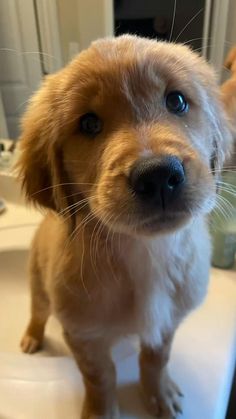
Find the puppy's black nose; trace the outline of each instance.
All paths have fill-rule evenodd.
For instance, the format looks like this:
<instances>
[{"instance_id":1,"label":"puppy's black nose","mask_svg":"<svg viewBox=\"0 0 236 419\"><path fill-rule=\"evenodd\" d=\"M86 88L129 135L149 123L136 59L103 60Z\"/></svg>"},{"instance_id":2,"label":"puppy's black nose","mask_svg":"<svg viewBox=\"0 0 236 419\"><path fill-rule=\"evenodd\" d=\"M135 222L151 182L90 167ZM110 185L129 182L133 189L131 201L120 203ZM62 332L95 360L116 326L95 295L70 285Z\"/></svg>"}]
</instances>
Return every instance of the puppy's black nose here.
<instances>
[{"instance_id":1,"label":"puppy's black nose","mask_svg":"<svg viewBox=\"0 0 236 419\"><path fill-rule=\"evenodd\" d=\"M150 204L161 205L164 210L178 195L185 180L185 175L183 166L180 160L174 156L164 156L162 157L154 157L142 158L135 163L131 171L129 178L130 186L137 196L140 199L145 203Z\"/></svg>"}]
</instances>

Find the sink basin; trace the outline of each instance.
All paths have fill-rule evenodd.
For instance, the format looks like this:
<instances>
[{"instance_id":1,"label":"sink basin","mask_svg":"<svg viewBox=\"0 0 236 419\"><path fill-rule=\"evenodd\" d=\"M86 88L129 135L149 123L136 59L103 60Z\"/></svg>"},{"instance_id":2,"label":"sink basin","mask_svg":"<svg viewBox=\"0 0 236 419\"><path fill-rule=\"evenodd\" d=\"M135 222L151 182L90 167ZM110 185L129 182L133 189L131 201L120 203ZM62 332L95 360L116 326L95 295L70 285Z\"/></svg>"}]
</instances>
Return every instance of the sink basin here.
<instances>
[{"instance_id":1,"label":"sink basin","mask_svg":"<svg viewBox=\"0 0 236 419\"><path fill-rule=\"evenodd\" d=\"M4 251L0 252L0 284L1 294L0 319L8 319L1 324L0 333L0 351L12 353L20 353L19 342L29 319L30 307L30 297L28 284L27 269L28 250L23 249ZM59 356L68 355L69 351L62 338L61 327L54 317L51 317L47 326L47 337L45 341L44 349L39 352L39 356Z\"/></svg>"},{"instance_id":2,"label":"sink basin","mask_svg":"<svg viewBox=\"0 0 236 419\"><path fill-rule=\"evenodd\" d=\"M77 418L82 401L83 391L81 378L72 359L68 357L69 351L62 338L61 327L53 317L48 321L47 334L43 350L32 356L20 353L19 343L29 318L29 312L30 302L26 268L28 253L27 249L0 251L0 290L1 294L0 317L1 321L0 334L0 417L14 419L40 419L44 416L51 419Z\"/></svg>"}]
</instances>

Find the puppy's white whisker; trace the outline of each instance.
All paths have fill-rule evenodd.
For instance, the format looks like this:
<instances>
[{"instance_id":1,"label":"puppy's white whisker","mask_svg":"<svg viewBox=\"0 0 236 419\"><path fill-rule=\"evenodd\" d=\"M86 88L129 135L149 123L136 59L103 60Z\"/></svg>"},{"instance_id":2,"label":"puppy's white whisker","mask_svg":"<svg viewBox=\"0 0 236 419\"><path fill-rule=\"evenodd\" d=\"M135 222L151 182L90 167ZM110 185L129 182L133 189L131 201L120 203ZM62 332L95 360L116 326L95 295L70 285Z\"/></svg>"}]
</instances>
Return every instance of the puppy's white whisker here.
<instances>
[{"instance_id":1,"label":"puppy's white whisker","mask_svg":"<svg viewBox=\"0 0 236 419\"><path fill-rule=\"evenodd\" d=\"M233 195L234 196L236 196L236 189L227 188L227 187L220 186L220 193L221 191L224 192L229 193Z\"/></svg>"},{"instance_id":2,"label":"puppy's white whisker","mask_svg":"<svg viewBox=\"0 0 236 419\"><path fill-rule=\"evenodd\" d=\"M109 227L105 243L107 258L110 268L112 275L115 280L115 281L119 282L119 280L116 275L113 269L112 263L111 263L108 251L108 242L110 234L112 233L111 239L110 242L110 254L112 257L113 253L114 236L118 233L116 232L115 231L114 225L115 226L117 221L121 216L127 208L126 209L126 202L124 202L122 206L123 207L125 207L114 219L113 215L108 219L106 221L107 224L109 225L113 218L113 221Z\"/></svg>"},{"instance_id":3,"label":"puppy's white whisker","mask_svg":"<svg viewBox=\"0 0 236 419\"><path fill-rule=\"evenodd\" d=\"M220 184L226 185L227 186L231 186L236 188L236 184L229 183L228 181L226 182L223 180L219 179L217 182Z\"/></svg>"},{"instance_id":4,"label":"puppy's white whisker","mask_svg":"<svg viewBox=\"0 0 236 419\"><path fill-rule=\"evenodd\" d=\"M213 210L217 215L220 221L222 221L222 217L224 221L226 218L224 211L223 211L221 206L219 202L214 204L216 205L215 206Z\"/></svg>"},{"instance_id":5,"label":"puppy's white whisker","mask_svg":"<svg viewBox=\"0 0 236 419\"><path fill-rule=\"evenodd\" d=\"M86 223L85 223L82 228L82 250L81 254L80 271L80 279L83 285L83 287L87 294L89 300L91 298L88 290L85 284L84 275L84 264L85 248L84 237L85 227ZM75 235L74 237L72 240L75 238Z\"/></svg>"},{"instance_id":6,"label":"puppy's white whisker","mask_svg":"<svg viewBox=\"0 0 236 419\"><path fill-rule=\"evenodd\" d=\"M227 198L222 196L223 195L218 195L218 197L220 197L225 204L226 211L227 209L232 217L234 210L235 212L235 209L233 205Z\"/></svg>"},{"instance_id":7,"label":"puppy's white whisker","mask_svg":"<svg viewBox=\"0 0 236 419\"><path fill-rule=\"evenodd\" d=\"M69 217L68 215L65 219L65 214L63 214L64 217L63 218L62 221L65 222L69 219L70 219L76 214L80 211L87 206L87 202L86 201L83 205L79 205L73 209L71 213L70 211L67 212L70 212Z\"/></svg>"},{"instance_id":8,"label":"puppy's white whisker","mask_svg":"<svg viewBox=\"0 0 236 419\"><path fill-rule=\"evenodd\" d=\"M216 174L224 175L222 174L226 173L230 173L234 174L236 171L235 169L216 169L214 170L210 170L209 173Z\"/></svg>"},{"instance_id":9,"label":"puppy's white whisker","mask_svg":"<svg viewBox=\"0 0 236 419\"><path fill-rule=\"evenodd\" d=\"M41 192L52 189L62 186L75 185L79 186L86 185L95 185L94 183L84 182L66 182L64 183L60 183L56 184L43 188L39 190L38 190L29 196L32 197L35 195L40 193Z\"/></svg>"},{"instance_id":10,"label":"puppy's white whisker","mask_svg":"<svg viewBox=\"0 0 236 419\"><path fill-rule=\"evenodd\" d=\"M89 198L85 198L67 207L59 213L59 215L63 215L62 221L65 222L69 219L74 215L83 209L87 207L89 203L89 199L93 199L97 197L95 195ZM69 213L71 214L69 216L65 218L65 216L68 212Z\"/></svg>"},{"instance_id":11,"label":"puppy's white whisker","mask_svg":"<svg viewBox=\"0 0 236 419\"><path fill-rule=\"evenodd\" d=\"M89 213L82 221L73 231L69 237L65 246L65 248L73 242L81 229L82 229L82 251L81 255L80 274L80 279L89 300L91 298L88 290L85 283L84 278L84 274L83 269L85 252L84 235L85 228L87 224L97 217L93 213Z\"/></svg>"},{"instance_id":12,"label":"puppy's white whisker","mask_svg":"<svg viewBox=\"0 0 236 419\"><path fill-rule=\"evenodd\" d=\"M102 233L105 228L109 228L106 224L108 218L109 220L109 216L105 216L104 218L103 216L103 220L100 224L97 231L94 242L95 243L94 248L94 256L95 262L98 254L98 246L100 238Z\"/></svg>"},{"instance_id":13,"label":"puppy's white whisker","mask_svg":"<svg viewBox=\"0 0 236 419\"><path fill-rule=\"evenodd\" d=\"M65 199L72 197L79 195L82 195L82 191L79 191L72 194L66 195L61 199L67 200ZM83 193L87 193L91 191L88 189L84 190L83 188ZM87 199L86 197L85 199Z\"/></svg>"},{"instance_id":14,"label":"puppy's white whisker","mask_svg":"<svg viewBox=\"0 0 236 419\"><path fill-rule=\"evenodd\" d=\"M220 189L223 190L228 190L234 192L236 190L236 186L227 184L218 183Z\"/></svg>"},{"instance_id":15,"label":"puppy's white whisker","mask_svg":"<svg viewBox=\"0 0 236 419\"><path fill-rule=\"evenodd\" d=\"M74 240L76 236L82 227L92 220L96 218L95 214L91 213L88 213L82 220L79 224L78 224L70 235L68 241L70 245Z\"/></svg>"},{"instance_id":16,"label":"puppy's white whisker","mask_svg":"<svg viewBox=\"0 0 236 419\"><path fill-rule=\"evenodd\" d=\"M174 41L176 44L178 40L183 33L187 28L193 21L194 20L198 17L198 15L204 11L204 8L201 8L189 21L180 32Z\"/></svg>"},{"instance_id":17,"label":"puppy's white whisker","mask_svg":"<svg viewBox=\"0 0 236 419\"><path fill-rule=\"evenodd\" d=\"M204 49L212 48L213 47L217 46L219 45L215 43L211 43L206 45L205 45L195 49L194 51L199 52L200 50L200 52ZM229 71L226 67L225 69ZM227 42L222 42L225 43ZM224 67L223 65L222 67Z\"/></svg>"},{"instance_id":18,"label":"puppy's white whisker","mask_svg":"<svg viewBox=\"0 0 236 419\"><path fill-rule=\"evenodd\" d=\"M38 51L22 51L10 48L0 48L0 52L12 52L16 54L17 55L29 55L34 54L41 55L47 57L48 57L52 58L56 60L58 59L54 56L50 54Z\"/></svg>"},{"instance_id":19,"label":"puppy's white whisker","mask_svg":"<svg viewBox=\"0 0 236 419\"><path fill-rule=\"evenodd\" d=\"M231 190L236 190L236 184L233 184L228 182L224 182L220 180L218 180L217 183L220 187L223 186L221 187L225 187Z\"/></svg>"},{"instance_id":20,"label":"puppy's white whisker","mask_svg":"<svg viewBox=\"0 0 236 419\"><path fill-rule=\"evenodd\" d=\"M171 29L170 31L169 42L171 42L174 28L175 20L176 16L176 12L177 0L174 0L173 14L172 21Z\"/></svg>"},{"instance_id":21,"label":"puppy's white whisker","mask_svg":"<svg viewBox=\"0 0 236 419\"><path fill-rule=\"evenodd\" d=\"M63 161L66 163L83 163L84 165L84 160L80 159L64 159ZM95 165L98 163L95 161L88 163L91 165Z\"/></svg>"},{"instance_id":22,"label":"puppy's white whisker","mask_svg":"<svg viewBox=\"0 0 236 419\"><path fill-rule=\"evenodd\" d=\"M229 220L232 216L232 209L229 204L230 204L225 198L220 195L217 196L218 203L221 208L221 211L225 219L225 220ZM232 204L231 205L232 207Z\"/></svg>"},{"instance_id":23,"label":"puppy's white whisker","mask_svg":"<svg viewBox=\"0 0 236 419\"><path fill-rule=\"evenodd\" d=\"M87 202L87 198L83 199L75 203L71 204L65 208L61 210L58 214L59 215L64 215L69 211L75 207L77 207L84 203L85 202Z\"/></svg>"},{"instance_id":24,"label":"puppy's white whisker","mask_svg":"<svg viewBox=\"0 0 236 419\"><path fill-rule=\"evenodd\" d=\"M90 249L91 261L95 275L98 277L97 272L97 265L98 257L97 259L98 251L97 246L99 239L100 236L105 228L110 229L107 225L107 219L113 218L112 214L110 218L107 216L100 218L99 214L96 209L95 213L98 220L93 229L90 240ZM99 277L99 282L101 282L100 279Z\"/></svg>"},{"instance_id":25,"label":"puppy's white whisker","mask_svg":"<svg viewBox=\"0 0 236 419\"><path fill-rule=\"evenodd\" d=\"M93 213L89 213L85 218L83 218L81 222L76 227L69 236L62 250L62 257L68 247L68 246L72 244L72 242L79 233L80 230L83 226L86 227L86 225L94 219L96 219L96 217ZM70 288L67 284L65 279L65 281L63 281L63 285L67 290L75 295L75 291L71 289ZM85 291L89 299L90 299L90 296L84 282L83 278L83 276L81 281ZM59 280L58 283L60 282Z\"/></svg>"},{"instance_id":26,"label":"puppy's white whisker","mask_svg":"<svg viewBox=\"0 0 236 419\"><path fill-rule=\"evenodd\" d=\"M201 41L205 39L204 37L196 37L198 38L193 38L184 42L183 41L183 45L187 45L194 41L201 40ZM209 37L207 38L210 40L213 38Z\"/></svg>"},{"instance_id":27,"label":"puppy's white whisker","mask_svg":"<svg viewBox=\"0 0 236 419\"><path fill-rule=\"evenodd\" d=\"M116 280L118 279L117 278L114 272L114 270L112 264L111 258L112 254L111 249L112 248L108 249L108 239L109 235L112 230L112 228L110 224L113 218L113 213L111 216L106 218L104 221L105 222L106 222L107 231L107 235L105 241L106 257L107 261L111 274L115 281L120 282Z\"/></svg>"}]
</instances>

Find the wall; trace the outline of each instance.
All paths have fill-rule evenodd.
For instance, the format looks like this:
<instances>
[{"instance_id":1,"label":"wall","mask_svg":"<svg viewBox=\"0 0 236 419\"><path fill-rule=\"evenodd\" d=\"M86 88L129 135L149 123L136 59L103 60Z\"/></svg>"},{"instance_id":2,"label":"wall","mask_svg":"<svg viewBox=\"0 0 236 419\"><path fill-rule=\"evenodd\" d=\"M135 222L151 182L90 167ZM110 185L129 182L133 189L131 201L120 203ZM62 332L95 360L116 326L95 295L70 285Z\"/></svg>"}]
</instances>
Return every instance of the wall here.
<instances>
[{"instance_id":1,"label":"wall","mask_svg":"<svg viewBox=\"0 0 236 419\"><path fill-rule=\"evenodd\" d=\"M113 2L110 0L69 0L57 0L59 25L60 27L60 33L62 52L64 64L68 62L72 57L74 55L83 49L89 46L90 42L100 37L108 36L113 34Z\"/></svg>"},{"instance_id":2,"label":"wall","mask_svg":"<svg viewBox=\"0 0 236 419\"><path fill-rule=\"evenodd\" d=\"M225 53L231 48L231 44L236 44L236 1L234 0L230 0L229 5L229 9L227 27L226 37L225 48Z\"/></svg>"},{"instance_id":3,"label":"wall","mask_svg":"<svg viewBox=\"0 0 236 419\"><path fill-rule=\"evenodd\" d=\"M79 33L80 45L81 49L88 47L91 41L101 37L109 36L113 34L113 1L109 0L78 0L78 15Z\"/></svg>"},{"instance_id":4,"label":"wall","mask_svg":"<svg viewBox=\"0 0 236 419\"><path fill-rule=\"evenodd\" d=\"M62 54L64 65L68 62L72 55L70 45L76 45L72 43L79 43L79 36L78 13L78 0L71 0L68 2L67 0L57 0L59 26ZM70 4L68 8L68 3Z\"/></svg>"}]
</instances>

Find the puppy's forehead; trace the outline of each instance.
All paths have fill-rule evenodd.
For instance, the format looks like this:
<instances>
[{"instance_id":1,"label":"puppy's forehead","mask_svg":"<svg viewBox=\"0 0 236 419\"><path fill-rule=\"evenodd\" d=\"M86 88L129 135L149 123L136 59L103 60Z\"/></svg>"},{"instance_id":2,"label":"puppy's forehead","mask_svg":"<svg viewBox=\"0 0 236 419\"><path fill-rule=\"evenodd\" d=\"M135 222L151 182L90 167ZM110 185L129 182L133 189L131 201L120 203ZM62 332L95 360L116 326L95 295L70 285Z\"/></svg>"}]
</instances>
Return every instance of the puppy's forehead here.
<instances>
[{"instance_id":1,"label":"puppy's forehead","mask_svg":"<svg viewBox=\"0 0 236 419\"><path fill-rule=\"evenodd\" d=\"M194 53L187 46L171 44L127 35L118 38L104 39L95 42L85 51L78 58L77 81L84 91L88 88L88 96L93 95L96 91L105 94L122 94L128 96L128 99L136 99L141 96L148 99L159 93L163 93L169 90L181 90L188 96L193 96L203 88L209 89L213 75L211 69L200 56Z\"/></svg>"},{"instance_id":2,"label":"puppy's forehead","mask_svg":"<svg viewBox=\"0 0 236 419\"><path fill-rule=\"evenodd\" d=\"M212 73L202 58L187 47L179 44L178 45L141 38L126 35L118 38L106 39L96 41L87 51L92 59L96 76L101 78L105 81L120 81L125 80L131 83L138 83L140 88L143 81L149 82L157 86L161 80L167 85L176 84L188 88L188 84L192 86L195 82L199 84L204 83L209 75L212 77Z\"/></svg>"},{"instance_id":3,"label":"puppy's forehead","mask_svg":"<svg viewBox=\"0 0 236 419\"><path fill-rule=\"evenodd\" d=\"M103 39L95 42L77 57L66 70L66 82L65 89L68 100L68 108L74 107L74 113L84 113L92 110L99 112L106 110L106 114L112 111L112 115L120 113L124 114L124 106L130 112L153 119L161 112L164 96L168 91L179 90L194 104L199 105L207 103L206 94L210 96L215 88L214 76L212 71L202 58L187 47L180 44L169 44L132 36L127 35L117 38ZM76 100L71 101L71 97Z\"/></svg>"}]
</instances>

